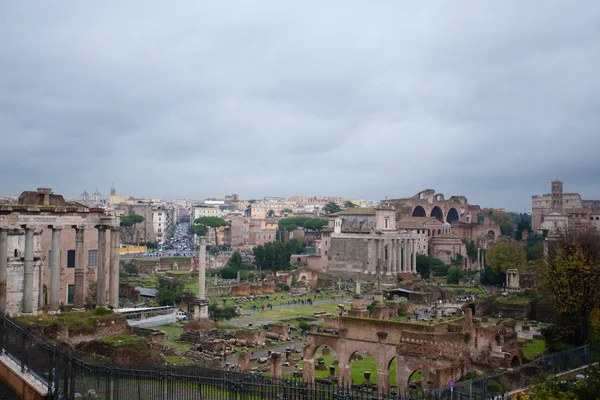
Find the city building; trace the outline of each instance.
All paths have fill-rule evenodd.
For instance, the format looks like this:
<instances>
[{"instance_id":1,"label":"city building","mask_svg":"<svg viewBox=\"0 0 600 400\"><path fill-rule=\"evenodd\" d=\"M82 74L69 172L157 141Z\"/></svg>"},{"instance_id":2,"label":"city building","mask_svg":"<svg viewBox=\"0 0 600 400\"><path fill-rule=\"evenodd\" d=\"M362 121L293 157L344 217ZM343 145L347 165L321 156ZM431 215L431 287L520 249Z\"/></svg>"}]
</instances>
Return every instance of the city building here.
<instances>
[{"instance_id":1,"label":"city building","mask_svg":"<svg viewBox=\"0 0 600 400\"><path fill-rule=\"evenodd\" d=\"M579 193L563 193L563 182L556 180L551 182L551 193L532 196L532 231L542 233L545 231L552 232L566 229L591 227L596 229L600 229L600 200L583 200Z\"/></svg>"}]
</instances>

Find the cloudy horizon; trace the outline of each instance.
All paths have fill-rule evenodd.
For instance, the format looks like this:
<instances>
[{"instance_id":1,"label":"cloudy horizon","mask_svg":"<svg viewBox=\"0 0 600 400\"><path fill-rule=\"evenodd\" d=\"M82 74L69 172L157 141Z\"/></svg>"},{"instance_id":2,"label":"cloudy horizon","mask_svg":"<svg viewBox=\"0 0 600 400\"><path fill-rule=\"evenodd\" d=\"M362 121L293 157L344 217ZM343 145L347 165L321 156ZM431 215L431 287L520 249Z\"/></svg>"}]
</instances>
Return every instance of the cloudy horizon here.
<instances>
[{"instance_id":1,"label":"cloudy horizon","mask_svg":"<svg viewBox=\"0 0 600 400\"><path fill-rule=\"evenodd\" d=\"M600 3L591 1L562 2L510 1L499 3L469 1L412 3L399 2L305 1L295 3L266 0L257 3L179 1L175 5L156 1L51 3L7 1L0 6L0 130L0 197L48 186L70 198L77 198L84 189L107 195L112 182L120 195L199 199L237 193L244 199L271 196L339 196L350 199L377 199L407 197L430 187L446 195L465 195L472 204L525 212L531 208L531 195L548 193L552 179L563 180L565 192L579 192L584 199L600 199L600 136L597 132L600 121Z\"/></svg>"}]
</instances>

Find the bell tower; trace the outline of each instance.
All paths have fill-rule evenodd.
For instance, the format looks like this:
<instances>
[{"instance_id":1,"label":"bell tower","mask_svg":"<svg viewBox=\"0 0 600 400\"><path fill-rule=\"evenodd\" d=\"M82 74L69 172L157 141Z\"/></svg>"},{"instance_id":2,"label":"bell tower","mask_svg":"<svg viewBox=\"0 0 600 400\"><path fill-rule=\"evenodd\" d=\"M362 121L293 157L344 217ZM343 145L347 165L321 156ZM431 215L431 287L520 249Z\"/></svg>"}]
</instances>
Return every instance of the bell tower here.
<instances>
[{"instance_id":1,"label":"bell tower","mask_svg":"<svg viewBox=\"0 0 600 400\"><path fill-rule=\"evenodd\" d=\"M562 212L563 210L563 184L560 180L555 180L551 182L552 193L551 191L552 200L552 204L551 209Z\"/></svg>"}]
</instances>

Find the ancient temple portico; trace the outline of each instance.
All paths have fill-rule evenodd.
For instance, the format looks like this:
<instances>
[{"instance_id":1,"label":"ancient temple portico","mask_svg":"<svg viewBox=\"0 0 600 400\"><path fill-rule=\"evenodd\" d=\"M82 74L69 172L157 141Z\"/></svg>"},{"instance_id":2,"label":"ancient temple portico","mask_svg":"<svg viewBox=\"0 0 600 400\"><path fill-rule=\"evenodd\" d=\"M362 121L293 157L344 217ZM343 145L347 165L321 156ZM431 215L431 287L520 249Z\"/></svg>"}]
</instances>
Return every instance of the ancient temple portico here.
<instances>
[{"instance_id":1,"label":"ancient temple portico","mask_svg":"<svg viewBox=\"0 0 600 400\"><path fill-rule=\"evenodd\" d=\"M420 235L416 232L411 230L397 230L396 225L395 212L394 207L384 203L379 207L374 209L360 208L352 208L330 216L329 226L323 229L322 238L323 247L321 254L326 260L327 271L335 275L354 278L358 272L367 278L376 276L379 270L382 275L394 280L400 274L416 274L416 258L419 248Z\"/></svg>"},{"instance_id":2,"label":"ancient temple portico","mask_svg":"<svg viewBox=\"0 0 600 400\"><path fill-rule=\"evenodd\" d=\"M62 196L54 194L50 189L39 189L35 191L22 192L18 204L0 205L0 311L12 314L35 313L46 305L50 311L57 311L62 304L72 304L76 307L83 307L85 300L85 276L97 281L96 305L118 307L119 257L119 217L102 209L88 208L76 203L66 202ZM97 235L97 250L85 248L86 235ZM66 276L74 276L71 283Z\"/></svg>"}]
</instances>

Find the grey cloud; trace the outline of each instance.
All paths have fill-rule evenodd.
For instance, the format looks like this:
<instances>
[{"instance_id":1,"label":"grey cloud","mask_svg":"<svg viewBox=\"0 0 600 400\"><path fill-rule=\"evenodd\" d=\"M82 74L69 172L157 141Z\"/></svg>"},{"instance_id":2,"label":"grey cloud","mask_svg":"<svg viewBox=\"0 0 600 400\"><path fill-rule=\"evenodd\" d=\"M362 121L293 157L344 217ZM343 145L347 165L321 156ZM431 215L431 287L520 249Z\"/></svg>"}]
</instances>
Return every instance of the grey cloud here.
<instances>
[{"instance_id":1,"label":"grey cloud","mask_svg":"<svg viewBox=\"0 0 600 400\"><path fill-rule=\"evenodd\" d=\"M531 194L546 192L550 179L562 178L566 190L579 191L587 198L600 198L598 148L600 69L600 4L591 0L574 2L546 1L543 8L536 1L398 3L262 1L251 5L243 2L81 2L48 6L13 1L3 4L0 14L0 180L4 196L46 184L71 197L98 187L105 193L112 181L123 194L199 198L237 192L244 197L271 195L333 195L373 199L411 195L429 186L448 194L464 194L474 203L520 210L529 209Z\"/></svg>"}]
</instances>

